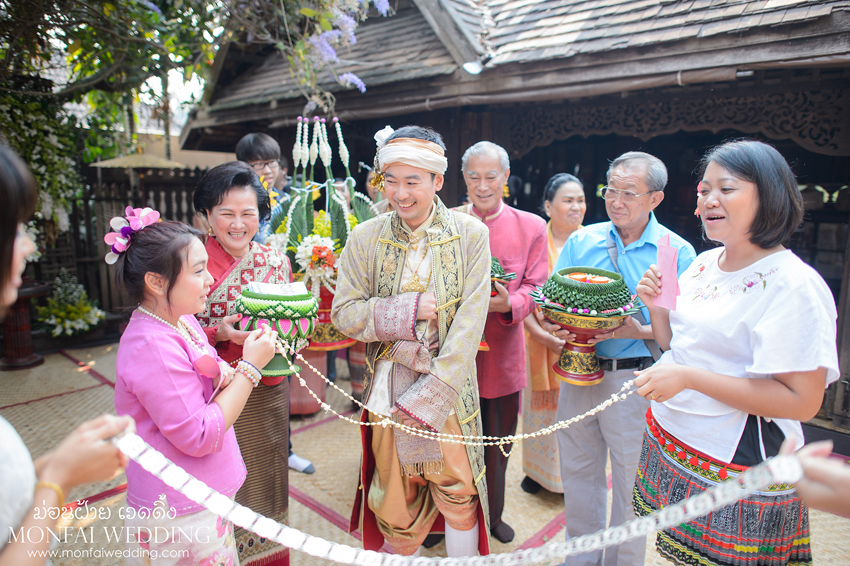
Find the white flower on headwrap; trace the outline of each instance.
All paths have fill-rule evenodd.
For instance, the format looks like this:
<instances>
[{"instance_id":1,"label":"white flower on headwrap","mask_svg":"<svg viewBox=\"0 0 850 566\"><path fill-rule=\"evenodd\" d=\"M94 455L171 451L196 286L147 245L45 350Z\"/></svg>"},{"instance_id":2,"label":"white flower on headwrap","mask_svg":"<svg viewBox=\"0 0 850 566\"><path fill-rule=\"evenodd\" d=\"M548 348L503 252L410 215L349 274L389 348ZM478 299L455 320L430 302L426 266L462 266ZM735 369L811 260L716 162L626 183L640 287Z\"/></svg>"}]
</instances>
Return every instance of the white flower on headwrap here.
<instances>
[{"instance_id":1,"label":"white flower on headwrap","mask_svg":"<svg viewBox=\"0 0 850 566\"><path fill-rule=\"evenodd\" d=\"M385 144L388 137L394 133L394 129L389 125L384 128L376 133L374 137L377 143L377 149L380 150Z\"/></svg>"}]
</instances>

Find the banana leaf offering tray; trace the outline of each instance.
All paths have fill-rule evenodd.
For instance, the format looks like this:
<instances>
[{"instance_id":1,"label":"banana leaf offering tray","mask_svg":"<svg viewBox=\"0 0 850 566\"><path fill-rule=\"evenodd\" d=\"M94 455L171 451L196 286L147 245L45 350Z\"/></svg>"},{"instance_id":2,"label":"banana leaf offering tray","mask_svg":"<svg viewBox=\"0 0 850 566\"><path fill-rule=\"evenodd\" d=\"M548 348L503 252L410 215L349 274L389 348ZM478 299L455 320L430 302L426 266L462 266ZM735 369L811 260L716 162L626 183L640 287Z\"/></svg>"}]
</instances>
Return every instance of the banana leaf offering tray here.
<instances>
[{"instance_id":1,"label":"banana leaf offering tray","mask_svg":"<svg viewBox=\"0 0 850 566\"><path fill-rule=\"evenodd\" d=\"M574 385L587 386L600 383L604 377L594 344L589 343L595 336L611 332L624 325L628 316L638 312L638 298L632 295L628 287L620 274L592 267L572 267L562 269L552 274L543 287L529 293L542 310L547 319L575 335L574 340L565 344L559 359L552 367L559 379Z\"/></svg>"},{"instance_id":2,"label":"banana leaf offering tray","mask_svg":"<svg viewBox=\"0 0 850 566\"><path fill-rule=\"evenodd\" d=\"M620 274L597 268L587 267L571 267L562 269L552 274L545 284L531 293L532 298L542 308L561 313L574 314L582 316L608 318L634 314L639 310L640 300L631 293Z\"/></svg>"},{"instance_id":3,"label":"banana leaf offering tray","mask_svg":"<svg viewBox=\"0 0 850 566\"><path fill-rule=\"evenodd\" d=\"M491 281L496 280L501 282L505 282L510 281L516 279L517 275L513 272L507 274L496 257L491 257Z\"/></svg>"},{"instance_id":4,"label":"banana leaf offering tray","mask_svg":"<svg viewBox=\"0 0 850 566\"><path fill-rule=\"evenodd\" d=\"M293 347L298 350L306 346L315 329L319 304L302 282L285 285L271 285L252 282L248 289L243 291L236 301L235 310L245 316L240 322L240 329L249 331L266 325L277 333L280 348L272 359L261 371L264 377L281 377L301 371L301 368L293 363L288 348Z\"/></svg>"},{"instance_id":5,"label":"banana leaf offering tray","mask_svg":"<svg viewBox=\"0 0 850 566\"><path fill-rule=\"evenodd\" d=\"M494 296L498 294L495 287L495 282L498 282L503 285L509 281L515 280L517 276L515 272L506 273L499 261L496 257L491 257L491 296Z\"/></svg>"}]
</instances>

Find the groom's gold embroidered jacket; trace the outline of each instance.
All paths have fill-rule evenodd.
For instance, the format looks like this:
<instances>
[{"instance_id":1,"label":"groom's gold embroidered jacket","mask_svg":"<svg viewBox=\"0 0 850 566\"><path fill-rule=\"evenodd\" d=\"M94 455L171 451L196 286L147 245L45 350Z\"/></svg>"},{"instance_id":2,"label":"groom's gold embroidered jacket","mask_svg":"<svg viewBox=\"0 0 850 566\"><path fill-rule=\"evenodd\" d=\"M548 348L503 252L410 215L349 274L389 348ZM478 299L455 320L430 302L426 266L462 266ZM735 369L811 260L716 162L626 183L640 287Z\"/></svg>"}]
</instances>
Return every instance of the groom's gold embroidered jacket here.
<instances>
[{"instance_id":1,"label":"groom's gold embroidered jacket","mask_svg":"<svg viewBox=\"0 0 850 566\"><path fill-rule=\"evenodd\" d=\"M364 399L369 399L377 356L391 344L390 360L417 370L415 382L395 394L395 405L430 430L440 431L453 408L465 436L476 436L482 433L475 359L487 316L490 292L490 263L489 236L486 226L470 216L451 211L435 196L436 209L432 223L427 229L438 312L439 346L435 356L427 360L404 346L418 348L415 328L418 293L401 293L400 288L408 245L408 236L397 213L385 213L357 226L352 233L340 258L336 292L331 313L332 322L343 334L368 344ZM364 456L361 471L361 483L352 517L352 530L360 524L365 548L372 528L364 523L364 514L370 515L367 505L360 505L368 489L374 464L368 439L369 427L360 427L364 434ZM467 447L467 454L479 494L480 507L484 518L488 518L486 483L484 479L483 446ZM419 450L406 455L415 460L430 451ZM378 539L371 541L380 549L383 539L375 526ZM403 447L398 444L400 460L404 461ZM419 469L414 461L410 469L415 472Z\"/></svg>"}]
</instances>

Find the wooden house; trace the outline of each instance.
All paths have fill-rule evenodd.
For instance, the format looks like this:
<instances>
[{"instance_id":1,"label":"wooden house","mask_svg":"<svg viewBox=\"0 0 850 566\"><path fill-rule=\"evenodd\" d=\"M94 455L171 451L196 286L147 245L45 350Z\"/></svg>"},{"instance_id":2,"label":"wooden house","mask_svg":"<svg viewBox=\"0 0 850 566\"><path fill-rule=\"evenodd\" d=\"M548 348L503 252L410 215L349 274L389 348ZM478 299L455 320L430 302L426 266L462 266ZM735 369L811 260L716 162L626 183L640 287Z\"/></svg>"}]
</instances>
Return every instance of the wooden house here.
<instances>
[{"instance_id":1,"label":"wooden house","mask_svg":"<svg viewBox=\"0 0 850 566\"><path fill-rule=\"evenodd\" d=\"M694 215L697 162L708 148L732 137L752 137L773 143L792 164L804 189L808 218L793 243L794 251L820 271L834 292L840 310L839 335L845 377L850 371L850 320L847 301L850 264L846 259L850 200L850 0L396 0L391 18L372 14L357 30L357 43L339 53L338 73L353 72L367 84L367 92L343 88L328 78L326 85L336 97L335 114L342 120L353 161L371 164L375 148L372 135L386 125L427 124L443 134L448 148L449 169L443 199L457 205L464 191L458 163L464 150L476 141L489 140L506 147L512 159L512 172L524 181L516 200L519 207L536 211L544 184L552 174L565 171L579 175L590 199L586 223L606 219L602 201L594 196L611 159L628 150L645 150L666 162L670 175L666 198L658 212L660 220L704 249ZM231 151L242 134L265 131L280 141L285 156L291 153L296 117L302 113L305 103L281 55L271 45L221 49L202 106L193 113L180 136L183 149ZM836 421L847 422L849 398L836 404ZM843 384L836 394L844 400Z\"/></svg>"}]
</instances>

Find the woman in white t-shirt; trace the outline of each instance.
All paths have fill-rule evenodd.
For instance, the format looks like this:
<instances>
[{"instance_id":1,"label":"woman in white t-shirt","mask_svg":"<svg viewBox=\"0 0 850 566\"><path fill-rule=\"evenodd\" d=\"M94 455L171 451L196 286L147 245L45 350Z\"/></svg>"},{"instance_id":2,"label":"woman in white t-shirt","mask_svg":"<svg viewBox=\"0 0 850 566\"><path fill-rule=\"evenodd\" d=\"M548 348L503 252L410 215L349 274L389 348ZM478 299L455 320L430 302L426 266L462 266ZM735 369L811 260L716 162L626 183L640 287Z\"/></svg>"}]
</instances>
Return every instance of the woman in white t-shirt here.
<instances>
[{"instance_id":1,"label":"woman in white t-shirt","mask_svg":"<svg viewBox=\"0 0 850 566\"><path fill-rule=\"evenodd\" d=\"M778 453L780 445L786 439L798 448L804 443L800 421L812 418L820 408L825 386L839 378L836 344L836 310L832 294L818 273L783 246L803 220L803 206L794 175L783 157L772 147L757 141L733 141L715 148L702 160L702 178L698 191L698 211L706 237L723 245L700 255L679 279L680 292L674 312L653 305L662 285L660 270L652 265L638 285L637 292L650 311L654 336L665 353L655 366L636 374L637 392L651 401L634 495L636 513L644 515L703 491ZM675 564L811 564L808 512L792 486L774 486L754 497L658 534L656 546L661 554Z\"/></svg>"}]
</instances>

